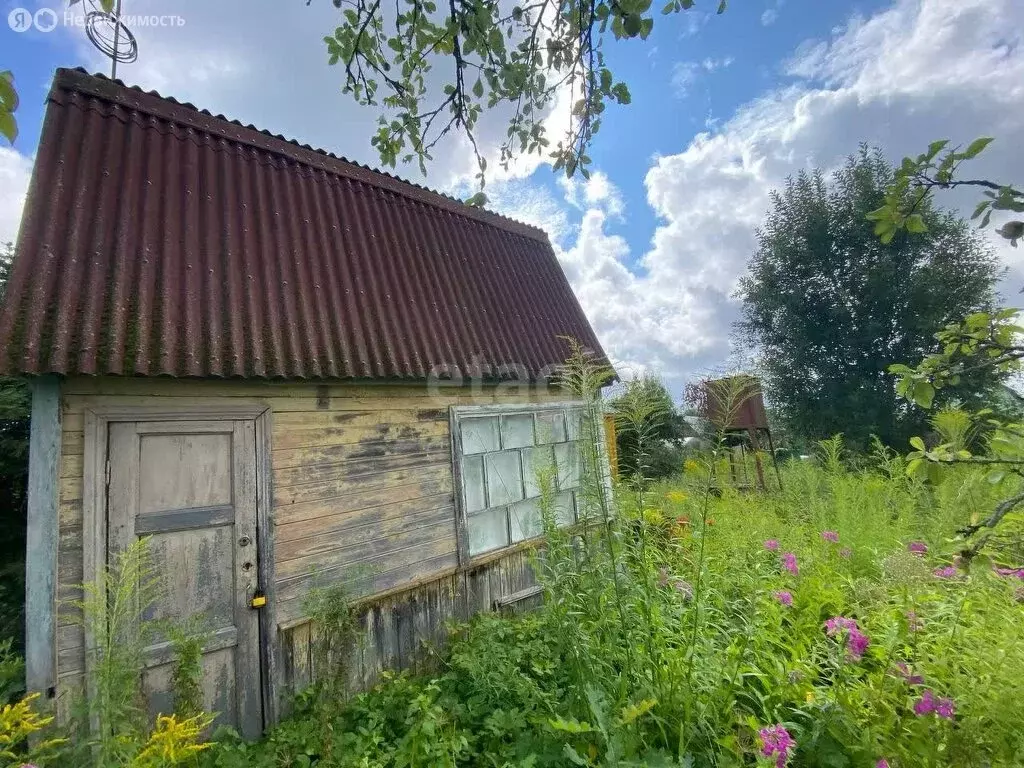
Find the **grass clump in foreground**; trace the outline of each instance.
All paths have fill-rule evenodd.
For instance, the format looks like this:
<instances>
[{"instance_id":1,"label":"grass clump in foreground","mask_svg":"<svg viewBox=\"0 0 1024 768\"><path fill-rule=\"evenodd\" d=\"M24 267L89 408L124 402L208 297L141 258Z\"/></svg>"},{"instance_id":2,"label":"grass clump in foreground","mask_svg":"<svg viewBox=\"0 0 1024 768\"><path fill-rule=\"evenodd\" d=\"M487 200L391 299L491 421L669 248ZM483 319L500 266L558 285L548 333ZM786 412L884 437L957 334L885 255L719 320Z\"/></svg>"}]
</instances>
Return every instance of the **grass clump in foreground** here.
<instances>
[{"instance_id":1,"label":"grass clump in foreground","mask_svg":"<svg viewBox=\"0 0 1024 768\"><path fill-rule=\"evenodd\" d=\"M899 459L880 456L872 468L851 472L836 461L786 466L781 494L711 496L700 470L687 482L619 494L619 514L587 525L575 538L548 525L546 547L536 566L545 587L545 606L520 618L482 616L456 631L436 676L387 678L374 689L337 704L325 725L321 690L258 744L221 743L199 756L205 765L218 767L593 766L1024 766L1024 642L1021 638L1024 590L1019 530L1012 522L988 561L976 557L967 571L946 553L955 527L993 503L991 487L970 471L948 476L938 488L907 479Z\"/></svg>"}]
</instances>

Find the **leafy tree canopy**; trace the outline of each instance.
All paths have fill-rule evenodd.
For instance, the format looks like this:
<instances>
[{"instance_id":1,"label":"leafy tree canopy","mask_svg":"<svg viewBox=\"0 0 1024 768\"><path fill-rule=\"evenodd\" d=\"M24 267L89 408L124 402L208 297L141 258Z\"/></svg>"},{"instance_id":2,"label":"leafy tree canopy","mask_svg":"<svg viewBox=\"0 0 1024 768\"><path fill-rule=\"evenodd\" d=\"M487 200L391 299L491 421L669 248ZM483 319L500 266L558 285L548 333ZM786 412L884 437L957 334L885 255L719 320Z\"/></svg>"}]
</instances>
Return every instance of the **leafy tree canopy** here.
<instances>
[{"instance_id":1,"label":"leafy tree canopy","mask_svg":"<svg viewBox=\"0 0 1024 768\"><path fill-rule=\"evenodd\" d=\"M765 388L787 428L795 434L818 440L842 432L855 444L864 446L875 433L887 444L901 444L922 425L922 415L899 400L890 364L917 359L936 349L935 331L974 312L990 309L1001 270L994 252L959 218L932 205L929 199L918 200L914 213L924 226L896 232L885 242L875 235L867 214L881 207L896 175L879 151L864 147L828 180L820 170L790 178L784 189L773 193L768 217L758 233L759 245L739 289L744 315L737 329L740 339L758 350L762 358ZM986 370L965 378L945 393L947 399L972 397L1000 378L999 372Z\"/></svg>"},{"instance_id":2,"label":"leafy tree canopy","mask_svg":"<svg viewBox=\"0 0 1024 768\"><path fill-rule=\"evenodd\" d=\"M343 13L343 23L324 39L330 63L344 68L343 90L361 104L383 107L378 131L371 141L386 166L417 160L423 172L437 142L451 131L464 134L474 148L482 187L487 162L477 147L474 132L483 110L497 109L509 117L506 138L500 148L500 160L505 166L519 153L547 154L556 170L587 175L588 146L599 129L607 103L629 104L630 90L606 65L603 48L606 39L648 38L658 14L672 14L691 9L696 0L674 0L652 7L652 0L515 0L511 3L483 0L401 0L392 5L378 0L334 0ZM552 146L544 121L562 94L568 94L568 127ZM715 0L718 13L724 12L727 0Z\"/></svg>"},{"instance_id":3,"label":"leafy tree canopy","mask_svg":"<svg viewBox=\"0 0 1024 768\"><path fill-rule=\"evenodd\" d=\"M683 439L692 434L682 412L678 410L663 382L655 376L646 375L626 383L624 391L609 402L617 417L616 441L620 469L627 476L650 478L661 478L682 472Z\"/></svg>"}]
</instances>

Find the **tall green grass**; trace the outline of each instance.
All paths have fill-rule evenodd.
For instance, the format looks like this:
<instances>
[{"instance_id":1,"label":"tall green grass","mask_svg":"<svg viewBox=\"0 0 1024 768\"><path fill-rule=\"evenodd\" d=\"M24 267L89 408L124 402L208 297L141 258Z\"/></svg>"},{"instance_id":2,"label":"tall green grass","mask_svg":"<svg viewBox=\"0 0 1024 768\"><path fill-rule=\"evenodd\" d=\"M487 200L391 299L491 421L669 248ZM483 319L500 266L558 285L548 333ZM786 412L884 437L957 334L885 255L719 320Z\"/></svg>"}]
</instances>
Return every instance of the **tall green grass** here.
<instances>
[{"instance_id":1,"label":"tall green grass","mask_svg":"<svg viewBox=\"0 0 1024 768\"><path fill-rule=\"evenodd\" d=\"M953 532L973 510L995 502L993 490L966 470L933 489L906 478L896 458L880 454L850 471L841 462L793 462L784 467L782 492L708 494L707 476L692 470L678 483L617 488L615 513L570 533L547 526L548 544L536 565L545 589L544 607L516 620L485 615L455 632L440 673L431 678L394 677L340 707L328 732L302 709L257 746L226 744L203 757L214 766L396 766L776 766L780 754L765 756L762 729L781 725L796 743L781 756L789 766L925 766L1018 766L1024 764L1023 581L979 562L944 579L934 572L953 563ZM824 624L835 616L854 621L869 642L859 658L850 651L850 632L829 635ZM924 542L929 551L923 556L908 551L909 542ZM786 553L795 555L798 574L782 567ZM928 701L943 702L948 718L928 709ZM995 552L1005 566L1012 547Z\"/></svg>"}]
</instances>

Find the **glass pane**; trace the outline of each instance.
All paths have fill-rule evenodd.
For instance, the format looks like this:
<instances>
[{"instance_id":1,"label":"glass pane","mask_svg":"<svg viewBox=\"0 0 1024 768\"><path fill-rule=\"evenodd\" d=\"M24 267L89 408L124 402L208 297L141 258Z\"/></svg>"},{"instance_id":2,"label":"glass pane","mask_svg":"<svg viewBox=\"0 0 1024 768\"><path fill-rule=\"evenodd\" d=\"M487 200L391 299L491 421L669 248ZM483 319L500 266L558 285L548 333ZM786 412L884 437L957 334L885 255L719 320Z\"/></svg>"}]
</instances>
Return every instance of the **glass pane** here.
<instances>
[{"instance_id":1,"label":"glass pane","mask_svg":"<svg viewBox=\"0 0 1024 768\"><path fill-rule=\"evenodd\" d=\"M566 412L567 420L567 440L577 440L583 438L583 426L586 413L583 409L573 409Z\"/></svg>"},{"instance_id":2,"label":"glass pane","mask_svg":"<svg viewBox=\"0 0 1024 768\"><path fill-rule=\"evenodd\" d=\"M557 484L559 489L570 489L578 487L580 483L580 448L577 442L556 444L554 448L555 459L557 470Z\"/></svg>"},{"instance_id":3,"label":"glass pane","mask_svg":"<svg viewBox=\"0 0 1024 768\"><path fill-rule=\"evenodd\" d=\"M513 450L486 454L484 458L488 499L488 506L492 507L523 499L523 483L522 470L519 451Z\"/></svg>"},{"instance_id":4,"label":"glass pane","mask_svg":"<svg viewBox=\"0 0 1024 768\"><path fill-rule=\"evenodd\" d=\"M514 543L539 536L543 530L540 505L539 499L529 499L510 506L509 509L511 540Z\"/></svg>"},{"instance_id":5,"label":"glass pane","mask_svg":"<svg viewBox=\"0 0 1024 768\"><path fill-rule=\"evenodd\" d=\"M496 415L491 417L477 417L461 419L462 449L464 454L473 454L499 450L498 419Z\"/></svg>"},{"instance_id":6,"label":"glass pane","mask_svg":"<svg viewBox=\"0 0 1024 768\"><path fill-rule=\"evenodd\" d=\"M509 545L508 535L507 510L503 507L474 515L469 516L467 520L469 536L469 546L470 554L474 555L500 548Z\"/></svg>"},{"instance_id":7,"label":"glass pane","mask_svg":"<svg viewBox=\"0 0 1024 768\"><path fill-rule=\"evenodd\" d=\"M554 473L555 469L553 450L551 446L546 446L522 450L525 492L526 497L535 497L541 495L541 488L539 482L539 473Z\"/></svg>"},{"instance_id":8,"label":"glass pane","mask_svg":"<svg viewBox=\"0 0 1024 768\"><path fill-rule=\"evenodd\" d=\"M501 418L501 439L502 449L528 447L534 445L534 432L533 415L528 413L505 416Z\"/></svg>"},{"instance_id":9,"label":"glass pane","mask_svg":"<svg viewBox=\"0 0 1024 768\"><path fill-rule=\"evenodd\" d=\"M537 411L536 416L536 428L537 444L548 444L566 441L566 430L564 414L562 410L550 410L548 411Z\"/></svg>"},{"instance_id":10,"label":"glass pane","mask_svg":"<svg viewBox=\"0 0 1024 768\"><path fill-rule=\"evenodd\" d=\"M553 500L553 506L555 521L557 525L561 526L570 525L576 522L574 502L574 495L570 492L563 492L556 495Z\"/></svg>"},{"instance_id":11,"label":"glass pane","mask_svg":"<svg viewBox=\"0 0 1024 768\"><path fill-rule=\"evenodd\" d=\"M483 456L467 456L462 461L462 479L465 495L466 512L474 512L486 508L486 502L483 465Z\"/></svg>"}]
</instances>

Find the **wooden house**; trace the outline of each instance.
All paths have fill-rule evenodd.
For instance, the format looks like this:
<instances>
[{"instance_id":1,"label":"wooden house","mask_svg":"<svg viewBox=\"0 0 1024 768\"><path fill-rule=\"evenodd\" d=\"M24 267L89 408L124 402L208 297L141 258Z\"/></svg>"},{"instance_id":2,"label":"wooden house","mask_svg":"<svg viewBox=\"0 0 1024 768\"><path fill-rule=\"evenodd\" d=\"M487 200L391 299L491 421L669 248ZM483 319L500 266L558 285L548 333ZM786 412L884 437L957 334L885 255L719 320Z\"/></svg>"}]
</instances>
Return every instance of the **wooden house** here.
<instances>
[{"instance_id":1,"label":"wooden house","mask_svg":"<svg viewBox=\"0 0 1024 768\"><path fill-rule=\"evenodd\" d=\"M71 602L124 548L144 535L165 590L152 615L180 622L199 616L206 632L203 657L205 704L250 737L276 718L281 701L311 680L311 636L305 598L313 586L343 582L360 602L365 639L354 676L365 685L383 668L415 665L419 641L441 637L444 622L536 594L526 552L538 534L535 466L555 462L560 520L574 521L580 433L578 404L550 383L572 337L603 355L544 232L337 157L85 71L58 70L52 87L11 276L0 315L0 370L29 377L33 386L27 572L27 684L62 704L89 680L92 642ZM152 709L169 709L167 643L151 646L142 678Z\"/></svg>"}]
</instances>

